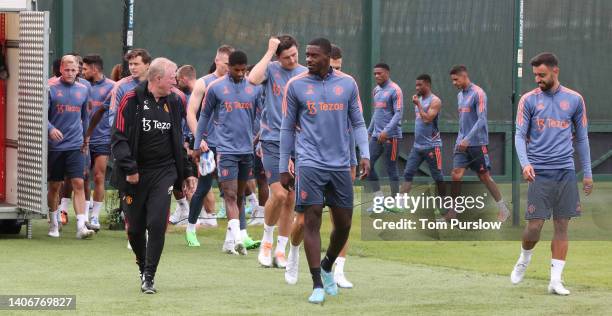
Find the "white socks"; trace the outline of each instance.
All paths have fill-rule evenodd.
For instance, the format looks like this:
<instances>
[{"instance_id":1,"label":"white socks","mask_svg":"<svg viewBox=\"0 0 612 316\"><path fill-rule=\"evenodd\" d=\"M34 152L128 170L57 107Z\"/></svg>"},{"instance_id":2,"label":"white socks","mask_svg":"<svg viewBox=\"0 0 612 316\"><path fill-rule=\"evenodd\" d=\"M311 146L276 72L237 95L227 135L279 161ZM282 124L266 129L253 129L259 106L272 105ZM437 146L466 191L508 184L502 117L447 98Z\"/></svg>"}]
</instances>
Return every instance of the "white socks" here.
<instances>
[{"instance_id":1,"label":"white socks","mask_svg":"<svg viewBox=\"0 0 612 316\"><path fill-rule=\"evenodd\" d=\"M533 251L533 249L529 250L526 250L521 247L521 253L519 258L519 262L522 263L527 264L530 262Z\"/></svg>"},{"instance_id":2,"label":"white socks","mask_svg":"<svg viewBox=\"0 0 612 316\"><path fill-rule=\"evenodd\" d=\"M61 198L61 201L58 210L63 210L67 212L69 203L71 202L71 199L69 198Z\"/></svg>"},{"instance_id":3,"label":"white socks","mask_svg":"<svg viewBox=\"0 0 612 316\"><path fill-rule=\"evenodd\" d=\"M290 259L296 259L299 257L300 245L294 246L290 243L290 247L289 256Z\"/></svg>"},{"instance_id":4,"label":"white socks","mask_svg":"<svg viewBox=\"0 0 612 316\"><path fill-rule=\"evenodd\" d=\"M87 219L85 214L77 214L77 230L80 230L85 228L85 224L86 220Z\"/></svg>"},{"instance_id":5,"label":"white socks","mask_svg":"<svg viewBox=\"0 0 612 316\"><path fill-rule=\"evenodd\" d=\"M93 204L92 213L91 211L91 216L95 218L99 218L100 211L104 203L105 202L98 202L94 201Z\"/></svg>"},{"instance_id":6,"label":"white socks","mask_svg":"<svg viewBox=\"0 0 612 316\"><path fill-rule=\"evenodd\" d=\"M241 240L243 241L248 237L247 230L245 229L241 230L240 231Z\"/></svg>"},{"instance_id":7,"label":"white socks","mask_svg":"<svg viewBox=\"0 0 612 316\"><path fill-rule=\"evenodd\" d=\"M288 237L279 235L277 239L277 247L276 245L275 253L279 253L285 254L285 251L288 240Z\"/></svg>"},{"instance_id":8,"label":"white socks","mask_svg":"<svg viewBox=\"0 0 612 316\"><path fill-rule=\"evenodd\" d=\"M550 278L551 283L554 282L560 282L565 263L565 260L551 259ZM532 256L533 250L526 250L521 247L521 253L517 263L529 264Z\"/></svg>"},{"instance_id":9,"label":"white socks","mask_svg":"<svg viewBox=\"0 0 612 316\"><path fill-rule=\"evenodd\" d=\"M241 242L240 231L240 223L238 219L232 219L228 221L228 227L230 231L232 239L236 242Z\"/></svg>"},{"instance_id":10,"label":"white socks","mask_svg":"<svg viewBox=\"0 0 612 316\"><path fill-rule=\"evenodd\" d=\"M345 273L344 272L344 264L346 260L346 258L344 257L337 257L335 261L336 266L335 267L334 274L338 274L337 275Z\"/></svg>"},{"instance_id":11,"label":"white socks","mask_svg":"<svg viewBox=\"0 0 612 316\"><path fill-rule=\"evenodd\" d=\"M48 215L50 220L50 225L54 227L56 227L58 226L58 222L57 215L58 211L50 211Z\"/></svg>"},{"instance_id":12,"label":"white socks","mask_svg":"<svg viewBox=\"0 0 612 316\"><path fill-rule=\"evenodd\" d=\"M561 280L561 276L564 268L565 262L564 260L552 259L551 260L551 283L554 282L560 282Z\"/></svg>"},{"instance_id":13,"label":"white socks","mask_svg":"<svg viewBox=\"0 0 612 316\"><path fill-rule=\"evenodd\" d=\"M272 244L273 242L273 237L275 226L268 226L268 225L264 223L264 232L262 240L262 243L268 243Z\"/></svg>"},{"instance_id":14,"label":"white socks","mask_svg":"<svg viewBox=\"0 0 612 316\"><path fill-rule=\"evenodd\" d=\"M186 232L191 233L195 233L196 231L196 225L198 224L194 224L188 223L186 230Z\"/></svg>"},{"instance_id":15,"label":"white socks","mask_svg":"<svg viewBox=\"0 0 612 316\"><path fill-rule=\"evenodd\" d=\"M88 201L85 201L84 210L86 221L90 220L89 219L89 215L90 211L89 207L90 205L90 201L86 200Z\"/></svg>"},{"instance_id":16,"label":"white socks","mask_svg":"<svg viewBox=\"0 0 612 316\"><path fill-rule=\"evenodd\" d=\"M226 242L231 241L232 241L232 236L229 225L228 226L226 230L226 234L225 239Z\"/></svg>"}]
</instances>

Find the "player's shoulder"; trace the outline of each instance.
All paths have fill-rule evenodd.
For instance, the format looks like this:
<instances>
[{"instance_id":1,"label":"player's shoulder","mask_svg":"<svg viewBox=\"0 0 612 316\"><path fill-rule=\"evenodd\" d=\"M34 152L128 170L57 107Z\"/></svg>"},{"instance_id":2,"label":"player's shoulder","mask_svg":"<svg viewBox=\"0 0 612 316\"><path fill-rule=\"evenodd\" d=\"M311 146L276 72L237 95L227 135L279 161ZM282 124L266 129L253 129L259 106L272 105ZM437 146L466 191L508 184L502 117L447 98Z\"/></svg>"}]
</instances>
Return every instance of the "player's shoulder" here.
<instances>
[{"instance_id":1,"label":"player's shoulder","mask_svg":"<svg viewBox=\"0 0 612 316\"><path fill-rule=\"evenodd\" d=\"M431 93L431 95L432 101L430 102L437 102L441 103L441 101L440 97L435 94Z\"/></svg>"},{"instance_id":2,"label":"player's shoulder","mask_svg":"<svg viewBox=\"0 0 612 316\"><path fill-rule=\"evenodd\" d=\"M287 83L287 87L291 85L291 86L295 84L300 82L304 82L308 80L309 74L308 72L303 72L291 78Z\"/></svg>"},{"instance_id":3,"label":"player's shoulder","mask_svg":"<svg viewBox=\"0 0 612 316\"><path fill-rule=\"evenodd\" d=\"M334 70L334 75L339 79L340 83L345 89L349 89L358 90L358 87L355 79L350 75L338 70Z\"/></svg>"},{"instance_id":4,"label":"player's shoulder","mask_svg":"<svg viewBox=\"0 0 612 316\"><path fill-rule=\"evenodd\" d=\"M224 75L215 79L209 83L207 88L208 90L213 89L213 90L223 85L221 84L226 80L227 76L228 75Z\"/></svg>"},{"instance_id":5,"label":"player's shoulder","mask_svg":"<svg viewBox=\"0 0 612 316\"><path fill-rule=\"evenodd\" d=\"M87 85L83 80L78 80L74 82L75 87L76 87L80 89L84 89L86 90L91 88L91 85Z\"/></svg>"},{"instance_id":6,"label":"player's shoulder","mask_svg":"<svg viewBox=\"0 0 612 316\"><path fill-rule=\"evenodd\" d=\"M127 103L131 101L132 100L136 100L136 91L134 88L123 95L120 101L120 104Z\"/></svg>"},{"instance_id":7,"label":"player's shoulder","mask_svg":"<svg viewBox=\"0 0 612 316\"><path fill-rule=\"evenodd\" d=\"M542 92L542 91L539 87L529 91L522 96L520 101L525 102L529 102L534 98L541 94Z\"/></svg>"},{"instance_id":8,"label":"player's shoulder","mask_svg":"<svg viewBox=\"0 0 612 316\"><path fill-rule=\"evenodd\" d=\"M343 80L348 81L356 82L354 78L350 75L339 70L334 70L334 74Z\"/></svg>"},{"instance_id":9,"label":"player's shoulder","mask_svg":"<svg viewBox=\"0 0 612 316\"><path fill-rule=\"evenodd\" d=\"M472 83L471 88L471 90L475 92L476 95L481 96L485 96L486 98L486 93L479 85Z\"/></svg>"},{"instance_id":10,"label":"player's shoulder","mask_svg":"<svg viewBox=\"0 0 612 316\"><path fill-rule=\"evenodd\" d=\"M570 97L573 98L574 101L578 101L583 102L583 97L580 93L576 91L571 89L564 86L560 86L561 92Z\"/></svg>"},{"instance_id":11,"label":"player's shoulder","mask_svg":"<svg viewBox=\"0 0 612 316\"><path fill-rule=\"evenodd\" d=\"M201 77L200 80L206 84L206 82L211 82L217 79L216 75L213 73L211 73Z\"/></svg>"},{"instance_id":12,"label":"player's shoulder","mask_svg":"<svg viewBox=\"0 0 612 316\"><path fill-rule=\"evenodd\" d=\"M60 77L52 77L50 78L49 78L47 82L49 86L56 86L60 84Z\"/></svg>"},{"instance_id":13,"label":"player's shoulder","mask_svg":"<svg viewBox=\"0 0 612 316\"><path fill-rule=\"evenodd\" d=\"M91 88L91 83L87 80L83 78L80 77L79 76L75 82L79 83L83 85L88 88Z\"/></svg>"},{"instance_id":14,"label":"player's shoulder","mask_svg":"<svg viewBox=\"0 0 612 316\"><path fill-rule=\"evenodd\" d=\"M400 86L398 84L391 80L389 80L389 87L395 94L400 95L402 94L402 90Z\"/></svg>"},{"instance_id":15,"label":"player's shoulder","mask_svg":"<svg viewBox=\"0 0 612 316\"><path fill-rule=\"evenodd\" d=\"M105 78L103 84L111 86L115 86L114 85L116 82L108 78Z\"/></svg>"},{"instance_id":16,"label":"player's shoulder","mask_svg":"<svg viewBox=\"0 0 612 316\"><path fill-rule=\"evenodd\" d=\"M133 84L135 80L134 79L132 75L125 77L116 82L116 86L119 87L123 87L129 84Z\"/></svg>"},{"instance_id":17,"label":"player's shoulder","mask_svg":"<svg viewBox=\"0 0 612 316\"><path fill-rule=\"evenodd\" d=\"M282 67L281 66L279 61L271 61L267 66L267 70L270 71L278 70Z\"/></svg>"},{"instance_id":18,"label":"player's shoulder","mask_svg":"<svg viewBox=\"0 0 612 316\"><path fill-rule=\"evenodd\" d=\"M303 73L308 72L308 68L307 67L300 64L297 64L299 65L295 68L294 72L298 74L299 74Z\"/></svg>"},{"instance_id":19,"label":"player's shoulder","mask_svg":"<svg viewBox=\"0 0 612 316\"><path fill-rule=\"evenodd\" d=\"M187 98L186 97L185 93L176 87L172 87L171 90L172 93L179 97L183 99Z\"/></svg>"}]
</instances>

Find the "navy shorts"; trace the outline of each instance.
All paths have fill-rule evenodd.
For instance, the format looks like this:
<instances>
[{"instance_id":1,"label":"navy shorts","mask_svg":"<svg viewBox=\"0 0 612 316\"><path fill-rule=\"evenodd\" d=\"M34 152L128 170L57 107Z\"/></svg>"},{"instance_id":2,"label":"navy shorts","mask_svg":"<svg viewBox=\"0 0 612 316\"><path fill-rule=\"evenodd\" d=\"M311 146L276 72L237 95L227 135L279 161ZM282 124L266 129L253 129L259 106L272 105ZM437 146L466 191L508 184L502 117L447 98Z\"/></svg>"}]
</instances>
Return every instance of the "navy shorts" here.
<instances>
[{"instance_id":1,"label":"navy shorts","mask_svg":"<svg viewBox=\"0 0 612 316\"><path fill-rule=\"evenodd\" d=\"M406 162L406 166L404 172L404 178L406 182L412 182L414 175L423 161L427 161L432 178L437 182L443 181L441 154L440 147L429 148L425 149L418 149L413 147L408 157Z\"/></svg>"},{"instance_id":2,"label":"navy shorts","mask_svg":"<svg viewBox=\"0 0 612 316\"><path fill-rule=\"evenodd\" d=\"M527 209L525 216L525 220L536 219L550 219L551 215L555 218L569 218L576 217L581 215L581 210L579 194L575 170L565 169L555 169L545 170L535 170L535 180L529 184L528 188Z\"/></svg>"},{"instance_id":3,"label":"navy shorts","mask_svg":"<svg viewBox=\"0 0 612 316\"><path fill-rule=\"evenodd\" d=\"M353 185L350 170L342 171L333 171L303 166L296 169L296 212L303 212L307 206L314 205L326 205L331 207L335 207L353 209Z\"/></svg>"},{"instance_id":4,"label":"navy shorts","mask_svg":"<svg viewBox=\"0 0 612 316\"><path fill-rule=\"evenodd\" d=\"M111 148L110 143L108 144L89 144L90 169L94 167L95 161L95 159L99 156L110 156L111 152Z\"/></svg>"},{"instance_id":5,"label":"navy shorts","mask_svg":"<svg viewBox=\"0 0 612 316\"><path fill-rule=\"evenodd\" d=\"M485 173L491 169L489 156L488 153L488 149L486 145L480 146L468 146L465 152L461 152L455 151L453 158L453 168L469 168L478 173Z\"/></svg>"},{"instance_id":6,"label":"navy shorts","mask_svg":"<svg viewBox=\"0 0 612 316\"><path fill-rule=\"evenodd\" d=\"M71 179L76 178L84 179L85 158L79 149L75 150L65 151L48 151L48 181L53 182L64 181L65 178Z\"/></svg>"},{"instance_id":7,"label":"navy shorts","mask_svg":"<svg viewBox=\"0 0 612 316\"><path fill-rule=\"evenodd\" d=\"M234 180L246 181L249 180L253 172L253 154L223 154L219 153L217 156L218 168L217 167L219 180L217 181L222 182Z\"/></svg>"},{"instance_id":8,"label":"navy shorts","mask_svg":"<svg viewBox=\"0 0 612 316\"><path fill-rule=\"evenodd\" d=\"M265 171L266 178L269 185L280 181L279 167L280 157L280 142L272 141L261 141L261 145L263 156L263 164Z\"/></svg>"},{"instance_id":9,"label":"navy shorts","mask_svg":"<svg viewBox=\"0 0 612 316\"><path fill-rule=\"evenodd\" d=\"M95 156L96 157L101 155L110 156L111 152L111 147L110 143L106 144L91 144L89 145L89 149L91 157L95 160Z\"/></svg>"}]
</instances>

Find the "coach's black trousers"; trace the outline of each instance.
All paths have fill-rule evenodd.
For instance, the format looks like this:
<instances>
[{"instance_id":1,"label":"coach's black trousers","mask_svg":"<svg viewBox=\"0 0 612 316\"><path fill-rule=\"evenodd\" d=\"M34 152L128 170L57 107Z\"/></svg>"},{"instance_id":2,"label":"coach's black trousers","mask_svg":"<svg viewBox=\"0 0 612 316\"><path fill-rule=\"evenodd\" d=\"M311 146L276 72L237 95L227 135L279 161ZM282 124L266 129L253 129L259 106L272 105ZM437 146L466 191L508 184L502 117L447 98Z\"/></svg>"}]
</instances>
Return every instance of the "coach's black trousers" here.
<instances>
[{"instance_id":1,"label":"coach's black trousers","mask_svg":"<svg viewBox=\"0 0 612 316\"><path fill-rule=\"evenodd\" d=\"M177 172L174 163L164 168L145 170L140 170L139 181L136 185L129 185L121 200L126 217L126 227L128 238L141 273L155 276L156 271L164 245L173 185L177 177ZM148 230L148 242L146 235Z\"/></svg>"}]
</instances>

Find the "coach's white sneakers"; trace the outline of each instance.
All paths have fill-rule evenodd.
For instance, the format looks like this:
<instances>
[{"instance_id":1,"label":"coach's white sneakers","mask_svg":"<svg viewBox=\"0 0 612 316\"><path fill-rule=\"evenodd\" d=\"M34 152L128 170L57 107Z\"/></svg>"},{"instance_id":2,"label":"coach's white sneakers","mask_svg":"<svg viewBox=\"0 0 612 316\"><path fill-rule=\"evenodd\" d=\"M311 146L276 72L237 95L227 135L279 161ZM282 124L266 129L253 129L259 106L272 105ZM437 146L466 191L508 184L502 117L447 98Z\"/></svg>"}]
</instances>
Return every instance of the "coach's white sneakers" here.
<instances>
[{"instance_id":1,"label":"coach's white sneakers","mask_svg":"<svg viewBox=\"0 0 612 316\"><path fill-rule=\"evenodd\" d=\"M236 252L235 247L234 241L232 240L225 240L225 241L222 248L222 252L233 255L238 255L238 252Z\"/></svg>"},{"instance_id":2,"label":"coach's white sneakers","mask_svg":"<svg viewBox=\"0 0 612 316\"><path fill-rule=\"evenodd\" d=\"M273 260L273 266L277 267L275 268L285 269L287 265L287 261L285 257L285 253L283 252L277 251L279 252L276 252L274 257Z\"/></svg>"},{"instance_id":3,"label":"coach's white sneakers","mask_svg":"<svg viewBox=\"0 0 612 316\"><path fill-rule=\"evenodd\" d=\"M169 219L169 222L174 225L186 225L187 223L186 219L187 220L189 213L189 209L177 203L177 206L175 210L172 214Z\"/></svg>"},{"instance_id":4,"label":"coach's white sneakers","mask_svg":"<svg viewBox=\"0 0 612 316\"><path fill-rule=\"evenodd\" d=\"M49 225L49 229L48 234L49 237L58 238L60 237L59 228L59 226L57 225Z\"/></svg>"},{"instance_id":5,"label":"coach's white sneakers","mask_svg":"<svg viewBox=\"0 0 612 316\"><path fill-rule=\"evenodd\" d=\"M346 278L344 274L345 273L334 273L334 279L338 287L342 288L346 288L348 289L353 288L353 284L349 281Z\"/></svg>"},{"instance_id":6,"label":"coach's white sneakers","mask_svg":"<svg viewBox=\"0 0 612 316\"><path fill-rule=\"evenodd\" d=\"M251 215L251 217L248 223L248 226L264 225L264 207L258 205L253 207L253 211Z\"/></svg>"},{"instance_id":7,"label":"coach's white sneakers","mask_svg":"<svg viewBox=\"0 0 612 316\"><path fill-rule=\"evenodd\" d=\"M85 227L82 228L77 230L76 237L78 239L87 239L93 236L96 233L92 230L90 230Z\"/></svg>"},{"instance_id":8,"label":"coach's white sneakers","mask_svg":"<svg viewBox=\"0 0 612 316\"><path fill-rule=\"evenodd\" d=\"M297 251L293 251L294 246L290 246L290 249L287 262L285 276L285 280L288 284L292 285L296 284L298 280L299 258L299 247Z\"/></svg>"},{"instance_id":9,"label":"coach's white sneakers","mask_svg":"<svg viewBox=\"0 0 612 316\"><path fill-rule=\"evenodd\" d=\"M91 230L95 230L93 231L96 232L100 230L101 226L97 217L91 217L89 221L85 223L87 228Z\"/></svg>"},{"instance_id":10,"label":"coach's white sneakers","mask_svg":"<svg viewBox=\"0 0 612 316\"><path fill-rule=\"evenodd\" d=\"M519 259L515 265L510 277L513 284L517 284L521 282L523 280L525 272L529 263L530 262L524 262Z\"/></svg>"},{"instance_id":11,"label":"coach's white sneakers","mask_svg":"<svg viewBox=\"0 0 612 316\"><path fill-rule=\"evenodd\" d=\"M261 245L258 256L258 260L261 265L265 267L272 267L272 243L268 242L263 242Z\"/></svg>"},{"instance_id":12,"label":"coach's white sneakers","mask_svg":"<svg viewBox=\"0 0 612 316\"><path fill-rule=\"evenodd\" d=\"M240 255L245 256L247 255L247 249L245 245L244 245L242 241L238 241L237 243L235 240L235 244L234 248L236 252Z\"/></svg>"},{"instance_id":13,"label":"coach's white sneakers","mask_svg":"<svg viewBox=\"0 0 612 316\"><path fill-rule=\"evenodd\" d=\"M565 296L570 294L570 291L565 288L562 282L563 281L557 280L559 281L552 281L552 279L548 287L548 293L553 294L555 294Z\"/></svg>"},{"instance_id":14,"label":"coach's white sneakers","mask_svg":"<svg viewBox=\"0 0 612 316\"><path fill-rule=\"evenodd\" d=\"M198 223L199 224L204 228L214 228L218 227L217 219L216 218L216 214L210 214L206 212L202 212L205 213L199 218Z\"/></svg>"}]
</instances>

